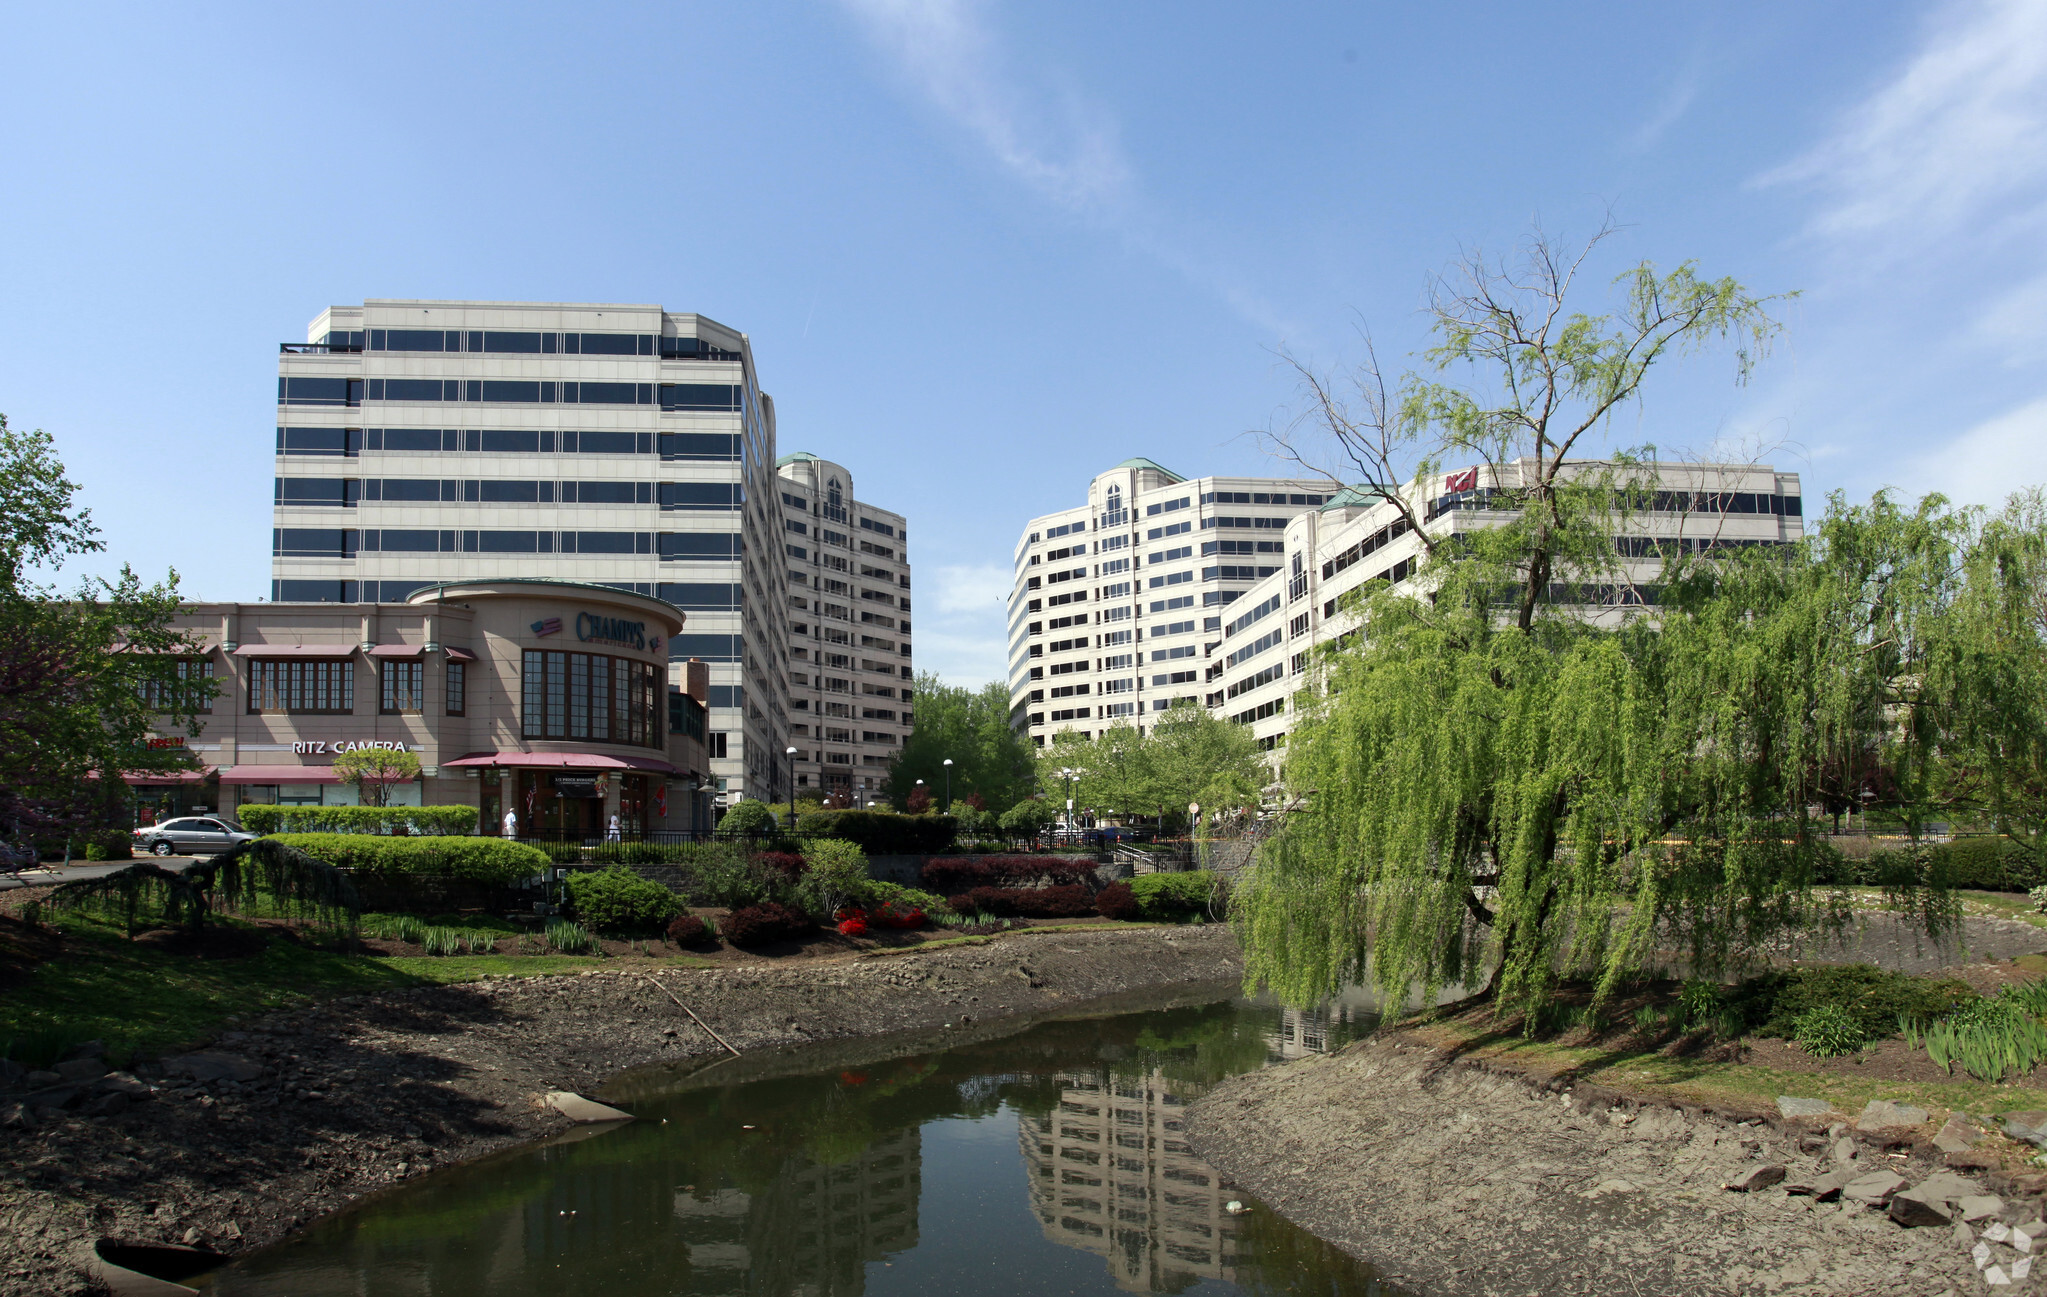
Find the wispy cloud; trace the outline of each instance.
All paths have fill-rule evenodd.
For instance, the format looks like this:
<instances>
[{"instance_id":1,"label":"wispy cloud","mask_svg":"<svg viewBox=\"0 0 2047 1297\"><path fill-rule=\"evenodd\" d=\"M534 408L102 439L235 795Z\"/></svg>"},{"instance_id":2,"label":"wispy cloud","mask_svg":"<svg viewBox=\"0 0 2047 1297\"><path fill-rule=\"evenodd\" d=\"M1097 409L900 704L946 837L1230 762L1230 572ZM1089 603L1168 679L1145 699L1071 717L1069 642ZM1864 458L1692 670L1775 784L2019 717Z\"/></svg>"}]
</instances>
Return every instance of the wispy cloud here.
<instances>
[{"instance_id":1,"label":"wispy cloud","mask_svg":"<svg viewBox=\"0 0 2047 1297\"><path fill-rule=\"evenodd\" d=\"M1921 246L1962 229L1995 235L2038 226L2047 179L2047 6L2036 0L1977 0L1943 6L1930 21L1924 42L1899 74L1844 116L1831 136L1805 155L1761 177L1760 182L1810 184L1824 196L1811 224L1814 233L1838 237L1877 235Z\"/></svg>"},{"instance_id":2,"label":"wispy cloud","mask_svg":"<svg viewBox=\"0 0 2047 1297\"><path fill-rule=\"evenodd\" d=\"M1012 573L1005 564L947 564L919 570L917 647L920 668L936 672L949 683L977 687L990 680L1008 678L1003 613L1012 585Z\"/></svg>"},{"instance_id":3,"label":"wispy cloud","mask_svg":"<svg viewBox=\"0 0 2047 1297\"><path fill-rule=\"evenodd\" d=\"M1914 457L1906 474L1892 483L1913 498L1935 490L1960 503L1998 506L2019 485L2047 483L2047 397L2038 398L1974 426L1933 452Z\"/></svg>"},{"instance_id":4,"label":"wispy cloud","mask_svg":"<svg viewBox=\"0 0 2047 1297\"><path fill-rule=\"evenodd\" d=\"M1696 61L1682 70L1667 88L1649 117L1627 136L1628 147L1637 150L1652 148L1670 127L1680 120L1698 97L1704 78L1700 64Z\"/></svg>"}]
</instances>

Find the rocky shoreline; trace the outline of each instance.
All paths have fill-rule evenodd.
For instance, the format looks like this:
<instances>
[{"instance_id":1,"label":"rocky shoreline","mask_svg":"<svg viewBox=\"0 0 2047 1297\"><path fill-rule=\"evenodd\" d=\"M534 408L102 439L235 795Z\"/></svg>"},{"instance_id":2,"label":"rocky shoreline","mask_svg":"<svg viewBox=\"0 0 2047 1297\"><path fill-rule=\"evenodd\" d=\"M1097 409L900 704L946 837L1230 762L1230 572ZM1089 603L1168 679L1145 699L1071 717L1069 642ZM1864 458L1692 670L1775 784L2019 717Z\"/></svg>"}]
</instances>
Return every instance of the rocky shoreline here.
<instances>
[{"instance_id":1,"label":"rocky shoreline","mask_svg":"<svg viewBox=\"0 0 2047 1297\"><path fill-rule=\"evenodd\" d=\"M1729 1113L1639 1103L1597 1087L1494 1070L1397 1033L1226 1081L1190 1108L1190 1143L1218 1171L1303 1227L1361 1257L1403 1290L1445 1297L1731 1293L1894 1294L1924 1297L1973 1291L2006 1279L2017 1289L2040 1284L2010 1228L2038 1224L2044 1176L2004 1176L1989 1148L1954 1151L1986 1137L1954 1121L1936 1135L1923 1112L1875 1104L1862 1117Z\"/></svg>"},{"instance_id":2,"label":"rocky shoreline","mask_svg":"<svg viewBox=\"0 0 2047 1297\"><path fill-rule=\"evenodd\" d=\"M137 1064L132 1074L97 1078L89 1058L69 1070L80 1101L41 1120L27 1107L0 1134L0 1289L26 1297L64 1297L92 1291L87 1275L95 1239L194 1244L232 1253L274 1242L314 1218L404 1180L560 1131L568 1121L540 1102L553 1089L603 1096L622 1073L729 1055L711 1031L745 1055L808 1044L919 1032L985 1032L1001 1020L1058 1012L1124 992L1240 978L1242 962L1227 927L1020 932L977 944L770 968L666 970L658 976L603 971L568 977L506 978L335 1000L241 1024L192 1056Z\"/></svg>"}]
</instances>

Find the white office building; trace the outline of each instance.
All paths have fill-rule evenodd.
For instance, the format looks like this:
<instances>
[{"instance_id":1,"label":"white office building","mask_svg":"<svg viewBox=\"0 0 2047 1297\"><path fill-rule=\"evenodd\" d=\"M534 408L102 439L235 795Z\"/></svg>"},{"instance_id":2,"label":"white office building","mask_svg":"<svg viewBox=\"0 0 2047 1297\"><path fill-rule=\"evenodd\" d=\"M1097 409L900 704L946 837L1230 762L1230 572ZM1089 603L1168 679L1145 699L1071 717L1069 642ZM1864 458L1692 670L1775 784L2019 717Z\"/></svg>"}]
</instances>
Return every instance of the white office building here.
<instances>
[{"instance_id":1,"label":"white office building","mask_svg":"<svg viewBox=\"0 0 2047 1297\"><path fill-rule=\"evenodd\" d=\"M667 645L675 684L689 658L709 664L709 761L726 805L742 795L779 799L789 791L786 586L776 488L774 403L759 387L747 336L700 316L639 305L374 300L329 308L312 321L305 344L283 344L279 367L271 598L289 602L394 603L437 583L519 577L591 582L661 598L685 611L686 628ZM574 629L538 626L535 635L574 637Z\"/></svg>"},{"instance_id":2,"label":"white office building","mask_svg":"<svg viewBox=\"0 0 2047 1297\"><path fill-rule=\"evenodd\" d=\"M1278 535L1283 547L1268 575L1236 599L1217 636L1208 636L1201 665L1204 705L1217 715L1250 727L1267 750L1282 746L1293 723L1293 696L1311 681L1314 648L1356 630L1358 618L1343 596L1370 582L1410 583L1422 563L1423 543L1394 505L1347 489L1316 509L1299 512ZM1649 508L1632 511L1616 537L1617 572L1591 588L1552 587L1551 598L1595 619L1617 620L1625 610L1655 603L1664 554L1680 547L1691 552L1794 542L1803 536L1801 488L1797 474L1743 464L1665 464L1644 466L1654 478ZM1432 538L1492 526L1512 516L1496 506L1536 470L1526 459L1491 468L1475 467L1447 473L1426 492L1405 497Z\"/></svg>"},{"instance_id":3,"label":"white office building","mask_svg":"<svg viewBox=\"0 0 2047 1297\"><path fill-rule=\"evenodd\" d=\"M879 799L890 766L911 729L913 697L911 578L904 516L854 499L853 475L843 466L800 451L778 460L777 502L788 587L790 734L795 785L842 797L852 806Z\"/></svg>"},{"instance_id":4,"label":"white office building","mask_svg":"<svg viewBox=\"0 0 2047 1297\"><path fill-rule=\"evenodd\" d=\"M1014 552L1015 582L1008 611L1012 721L1042 747L1057 732L1072 730L1087 735L1120 721L1146 725L1145 718L1183 701L1200 702L1207 654L1218 644L1232 606L1247 590L1281 569L1285 528L1294 517L1321 507L1330 496L1326 483L1256 478L1208 477L1190 481L1145 458L1127 460L1092 479L1086 504L1030 520Z\"/></svg>"}]
</instances>

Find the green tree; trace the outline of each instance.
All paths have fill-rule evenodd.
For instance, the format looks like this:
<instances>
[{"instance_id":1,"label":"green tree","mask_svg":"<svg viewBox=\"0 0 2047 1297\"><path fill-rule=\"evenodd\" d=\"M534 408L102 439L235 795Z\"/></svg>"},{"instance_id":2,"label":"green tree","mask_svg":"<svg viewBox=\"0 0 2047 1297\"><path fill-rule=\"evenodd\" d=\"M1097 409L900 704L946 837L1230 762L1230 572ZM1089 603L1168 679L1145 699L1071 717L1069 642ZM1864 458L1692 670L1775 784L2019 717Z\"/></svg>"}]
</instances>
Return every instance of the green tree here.
<instances>
[{"instance_id":1,"label":"green tree","mask_svg":"<svg viewBox=\"0 0 2047 1297\"><path fill-rule=\"evenodd\" d=\"M196 643L170 626L180 607L174 574L149 586L125 566L114 580L86 579L65 594L37 574L58 570L66 560L105 549L88 511L74 507L77 486L69 479L48 434L15 432L0 415L0 833L51 834L117 819L127 804L121 774L189 769L191 758L182 751L149 748L145 740L160 729L198 735L198 712L213 696L212 682L190 670Z\"/></svg>"},{"instance_id":2,"label":"green tree","mask_svg":"<svg viewBox=\"0 0 2047 1297\"><path fill-rule=\"evenodd\" d=\"M1196 706L1184 705L1160 714L1146 730L1122 721L1086 738L1073 731L1057 733L1037 757L1037 785L1062 808L1070 782L1077 810L1157 818L1163 823L1183 823L1189 803L1257 807L1260 791L1271 779L1248 728L1223 720ZM1069 782L1063 772L1078 772Z\"/></svg>"},{"instance_id":3,"label":"green tree","mask_svg":"<svg viewBox=\"0 0 2047 1297\"><path fill-rule=\"evenodd\" d=\"M1008 687L999 680L975 689L946 685L934 674L919 673L914 688L914 727L892 766L885 786L887 798L899 809L905 808L919 778L933 799L943 800L948 782L944 760L951 758L950 793L955 801L977 793L989 808L999 811L1011 806L1031 793L1032 759L1028 742L1011 728Z\"/></svg>"},{"instance_id":4,"label":"green tree","mask_svg":"<svg viewBox=\"0 0 2047 1297\"><path fill-rule=\"evenodd\" d=\"M1298 696L1285 773L1291 795L1309 807L1265 847L1235 906L1249 973L1298 1003L1366 978L1394 997L1452 982L1489 985L1505 1003L1539 1007L1562 972L1597 971L1609 987L1661 927L1688 944L1703 971L1779 924L1810 918L1815 843L1801 828L1806 780L1821 763L1867 741L1876 666L1839 681L1813 668L1845 662L1852 609L1816 572L1849 555L1821 541L1787 565L1771 556L1674 568L1663 618L1593 626L1577 610L1584 586L1622 579L1611 537L1657 482L1656 470L1625 455L1604 466L1585 463L1589 443L1664 360L1731 342L1739 382L1778 330L1767 304L1730 279L1704 280L1689 263L1661 276L1646 262L1620 276L1618 308L1596 316L1577 309L1577 278L1605 231L1573 255L1538 239L1511 265L1470 257L1433 294L1433 371L1472 380L1469 385L1414 373L1390 387L1370 360L1345 400L1334 383L1302 369L1315 420L1372 485L1355 489L1393 507L1422 542L1421 598L1366 588L1359 636L1324 659L1322 688ZM1437 472L1479 459L1490 525L1453 531L1429 524ZM1882 538L1909 547L1910 537L1889 526Z\"/></svg>"},{"instance_id":5,"label":"green tree","mask_svg":"<svg viewBox=\"0 0 2047 1297\"><path fill-rule=\"evenodd\" d=\"M414 752L379 747L360 747L336 755L330 767L342 783L356 789L360 805L382 807L388 804L390 784L417 779L421 770L420 760Z\"/></svg>"}]
</instances>

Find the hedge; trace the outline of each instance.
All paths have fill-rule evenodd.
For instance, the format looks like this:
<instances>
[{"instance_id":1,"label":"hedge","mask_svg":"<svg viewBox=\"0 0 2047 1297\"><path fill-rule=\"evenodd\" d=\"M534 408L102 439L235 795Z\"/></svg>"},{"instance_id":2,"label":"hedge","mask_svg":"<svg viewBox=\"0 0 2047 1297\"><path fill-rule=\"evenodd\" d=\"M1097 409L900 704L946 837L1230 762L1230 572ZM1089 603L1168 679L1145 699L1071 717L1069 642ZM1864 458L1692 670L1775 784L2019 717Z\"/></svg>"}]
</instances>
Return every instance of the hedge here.
<instances>
[{"instance_id":1,"label":"hedge","mask_svg":"<svg viewBox=\"0 0 2047 1297\"><path fill-rule=\"evenodd\" d=\"M683 911L680 899L667 888L642 877L619 865L599 871L577 871L565 880L570 903L577 921L598 932L632 932L657 930Z\"/></svg>"},{"instance_id":2,"label":"hedge","mask_svg":"<svg viewBox=\"0 0 2047 1297\"><path fill-rule=\"evenodd\" d=\"M383 807L357 806L284 806L264 804L244 804L238 808L236 818L246 831L266 836L275 833L386 834L401 828L410 833L425 836L474 835L478 827L478 808L467 806Z\"/></svg>"},{"instance_id":3,"label":"hedge","mask_svg":"<svg viewBox=\"0 0 2047 1297\"><path fill-rule=\"evenodd\" d=\"M1137 875L1129 881L1131 893L1143 918L1156 921L1183 921L1207 913L1215 887L1216 877L1210 870Z\"/></svg>"},{"instance_id":4,"label":"hedge","mask_svg":"<svg viewBox=\"0 0 2047 1297\"><path fill-rule=\"evenodd\" d=\"M1823 859L1817 880L1826 883L1865 885L1944 885L1951 888L2014 892L2023 892L2047 882L2047 870L2039 856L2007 838L1987 836L1960 839L1949 843L1876 849L1858 860L1833 854Z\"/></svg>"},{"instance_id":5,"label":"hedge","mask_svg":"<svg viewBox=\"0 0 2047 1297\"><path fill-rule=\"evenodd\" d=\"M992 855L979 857L943 857L927 861L921 872L922 885L926 890L945 895L961 893L977 887L1011 887L1041 884L1057 886L1090 884L1094 880L1096 867L1092 861L1039 855Z\"/></svg>"},{"instance_id":6,"label":"hedge","mask_svg":"<svg viewBox=\"0 0 2047 1297\"><path fill-rule=\"evenodd\" d=\"M413 876L436 876L509 887L544 871L551 864L546 854L528 846L491 837L461 836L386 837L368 834L308 833L277 835L277 840L333 865L375 879L400 879Z\"/></svg>"},{"instance_id":7,"label":"hedge","mask_svg":"<svg viewBox=\"0 0 2047 1297\"><path fill-rule=\"evenodd\" d=\"M887 811L861 810L821 810L799 816L798 831L804 837L834 838L854 842L868 855L930 854L950 848L957 834L957 818L949 815L908 815Z\"/></svg>"},{"instance_id":8,"label":"hedge","mask_svg":"<svg viewBox=\"0 0 2047 1297\"><path fill-rule=\"evenodd\" d=\"M956 913L965 914L977 912L1002 917L1041 917L1046 918L1091 916L1097 913L1093 899L1084 887L1077 884L1038 888L1027 887L1017 888L975 887L966 893L948 898L948 904Z\"/></svg>"}]
</instances>

